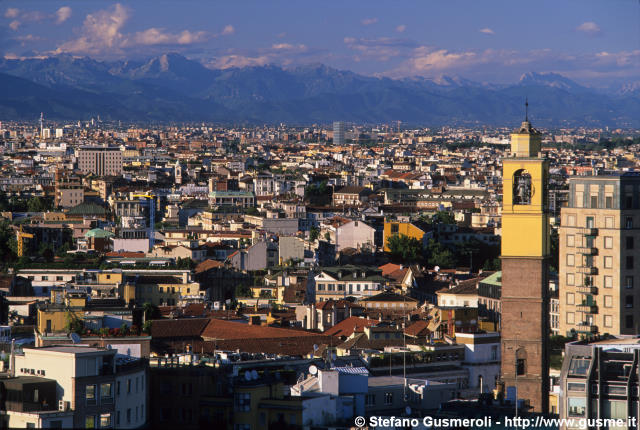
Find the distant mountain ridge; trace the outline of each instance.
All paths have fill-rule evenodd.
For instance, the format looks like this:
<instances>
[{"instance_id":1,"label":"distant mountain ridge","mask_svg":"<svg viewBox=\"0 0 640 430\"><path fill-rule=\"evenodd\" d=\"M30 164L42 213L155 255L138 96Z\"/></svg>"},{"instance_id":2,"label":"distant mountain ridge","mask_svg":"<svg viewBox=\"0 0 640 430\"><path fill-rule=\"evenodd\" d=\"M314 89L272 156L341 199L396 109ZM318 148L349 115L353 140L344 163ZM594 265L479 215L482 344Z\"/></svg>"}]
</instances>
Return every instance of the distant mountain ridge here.
<instances>
[{"instance_id":1,"label":"distant mountain ridge","mask_svg":"<svg viewBox=\"0 0 640 430\"><path fill-rule=\"evenodd\" d=\"M416 77L395 80L383 77L370 77L315 64L284 69L276 66L259 66L224 69L212 69L178 54L166 54L143 61L125 61L105 62L63 55L41 59L0 59L0 87L8 90L0 93L0 119L33 119L43 110L48 118L68 120L85 119L99 115L105 119L150 122L175 122L204 121L239 124L285 123L292 124L326 123L337 120L367 123L402 121L406 124L431 126L460 124L508 125L522 121L524 98L529 98L531 119L539 126L593 126L640 127L640 84L636 82L606 93L582 86L557 73L525 73L516 84L506 85L474 82L460 77L442 76L431 78Z\"/></svg>"}]
</instances>

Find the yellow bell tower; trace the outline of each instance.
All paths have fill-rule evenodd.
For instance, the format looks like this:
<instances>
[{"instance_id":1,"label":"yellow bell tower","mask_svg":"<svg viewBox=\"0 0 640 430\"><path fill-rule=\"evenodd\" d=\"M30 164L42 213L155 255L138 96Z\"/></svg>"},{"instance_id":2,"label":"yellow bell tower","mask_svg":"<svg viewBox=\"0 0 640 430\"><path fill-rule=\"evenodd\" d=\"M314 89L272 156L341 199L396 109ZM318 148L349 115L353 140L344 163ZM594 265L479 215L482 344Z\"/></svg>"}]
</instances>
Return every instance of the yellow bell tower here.
<instances>
[{"instance_id":1,"label":"yellow bell tower","mask_svg":"<svg viewBox=\"0 0 640 430\"><path fill-rule=\"evenodd\" d=\"M549 163L541 154L541 134L525 119L520 128L511 135L511 154L503 159L502 253L502 319L501 323L502 351L502 379L507 389L514 386L518 399L528 401L535 412L548 413L549 379L549 356L548 352L549 320L548 265L550 253L550 230L547 206L547 194Z\"/></svg>"}]
</instances>

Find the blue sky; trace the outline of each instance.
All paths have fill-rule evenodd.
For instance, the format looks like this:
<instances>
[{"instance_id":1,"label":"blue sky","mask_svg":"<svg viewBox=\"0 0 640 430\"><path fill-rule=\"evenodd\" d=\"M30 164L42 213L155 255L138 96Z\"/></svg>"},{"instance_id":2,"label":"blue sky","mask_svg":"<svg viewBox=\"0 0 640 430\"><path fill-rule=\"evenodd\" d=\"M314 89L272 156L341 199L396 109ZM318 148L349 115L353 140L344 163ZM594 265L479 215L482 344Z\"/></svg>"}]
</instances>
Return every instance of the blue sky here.
<instances>
[{"instance_id":1,"label":"blue sky","mask_svg":"<svg viewBox=\"0 0 640 430\"><path fill-rule=\"evenodd\" d=\"M288 67L302 64L319 63L367 75L399 77L421 76L435 78L446 75L487 82L514 82L525 72L557 72L586 85L604 86L640 80L640 0L539 0L527 2L516 0L404 0L279 1L143 0L115 2L92 0L55 1L23 1L0 0L0 54L7 58L47 56L63 53L105 60L138 59L169 52L177 52L215 68L271 64Z\"/></svg>"}]
</instances>

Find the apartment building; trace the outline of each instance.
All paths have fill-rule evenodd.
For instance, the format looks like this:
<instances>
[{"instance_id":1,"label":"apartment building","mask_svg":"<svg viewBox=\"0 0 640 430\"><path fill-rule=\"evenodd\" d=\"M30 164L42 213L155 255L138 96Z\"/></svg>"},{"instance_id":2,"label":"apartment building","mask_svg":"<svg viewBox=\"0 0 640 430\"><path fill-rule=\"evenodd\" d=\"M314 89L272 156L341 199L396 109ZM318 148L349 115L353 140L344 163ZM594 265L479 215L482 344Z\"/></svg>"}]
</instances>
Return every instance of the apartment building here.
<instances>
[{"instance_id":1,"label":"apartment building","mask_svg":"<svg viewBox=\"0 0 640 430\"><path fill-rule=\"evenodd\" d=\"M565 345L565 354L560 379L559 417L566 420L560 429L581 429L581 419L621 420L629 425L611 426L607 428L637 428L638 409L640 404L638 393L638 361L640 357L640 346L637 338L626 336L622 337L608 336L594 339L573 342Z\"/></svg>"},{"instance_id":2,"label":"apartment building","mask_svg":"<svg viewBox=\"0 0 640 430\"><path fill-rule=\"evenodd\" d=\"M56 397L58 409L63 412L73 411L73 428L131 428L143 426L146 421L146 368L141 360L117 354L117 350L91 347L79 345L66 345L38 348L25 348L23 354L15 356L15 376L24 376L28 375L56 381Z\"/></svg>"},{"instance_id":3,"label":"apartment building","mask_svg":"<svg viewBox=\"0 0 640 430\"><path fill-rule=\"evenodd\" d=\"M101 176L118 176L122 174L123 160L122 152L119 147L99 146L82 146L77 150L78 168L84 173L89 173Z\"/></svg>"},{"instance_id":4,"label":"apartment building","mask_svg":"<svg viewBox=\"0 0 640 430\"><path fill-rule=\"evenodd\" d=\"M561 211L561 226L559 230L560 261L559 298L559 335L590 335L598 333L621 334L638 334L640 323L640 316L637 311L640 301L639 290L633 286L640 281L640 262L636 257L636 243L640 244L640 173L628 172L619 175L570 178L569 183L569 203Z\"/></svg>"}]
</instances>

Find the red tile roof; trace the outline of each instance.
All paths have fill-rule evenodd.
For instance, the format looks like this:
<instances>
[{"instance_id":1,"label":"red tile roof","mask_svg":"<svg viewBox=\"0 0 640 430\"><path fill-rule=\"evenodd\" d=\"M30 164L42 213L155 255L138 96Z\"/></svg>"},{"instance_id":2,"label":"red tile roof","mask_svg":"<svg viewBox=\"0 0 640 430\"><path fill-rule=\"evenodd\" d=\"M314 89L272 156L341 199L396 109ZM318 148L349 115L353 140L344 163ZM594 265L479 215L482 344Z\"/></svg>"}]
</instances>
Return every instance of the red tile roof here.
<instances>
[{"instance_id":1,"label":"red tile roof","mask_svg":"<svg viewBox=\"0 0 640 430\"><path fill-rule=\"evenodd\" d=\"M323 334L327 335L343 337L347 337L355 332L359 331L363 331L364 327L370 327L375 325L379 322L377 320L367 319L353 316L344 320L330 328L325 330Z\"/></svg>"}]
</instances>

